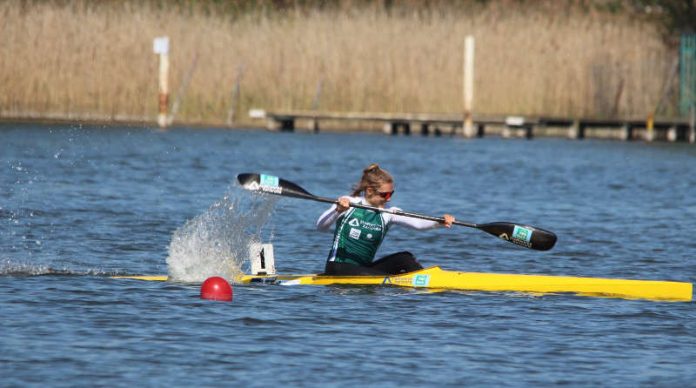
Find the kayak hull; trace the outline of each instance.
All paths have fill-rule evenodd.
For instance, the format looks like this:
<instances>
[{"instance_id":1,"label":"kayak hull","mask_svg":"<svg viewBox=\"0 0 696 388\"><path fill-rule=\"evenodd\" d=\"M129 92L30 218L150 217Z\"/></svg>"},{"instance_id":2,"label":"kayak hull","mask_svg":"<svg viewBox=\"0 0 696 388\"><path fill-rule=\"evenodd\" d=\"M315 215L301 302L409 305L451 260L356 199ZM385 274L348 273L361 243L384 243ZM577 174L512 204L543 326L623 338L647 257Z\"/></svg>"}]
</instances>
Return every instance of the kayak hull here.
<instances>
[{"instance_id":1,"label":"kayak hull","mask_svg":"<svg viewBox=\"0 0 696 388\"><path fill-rule=\"evenodd\" d=\"M584 296L632 299L643 299L661 301L691 301L693 296L692 284L684 282L598 278L561 276L481 273L442 270L438 265L417 271L396 275L362 276L334 276L315 274L285 275L243 275L236 279L237 283L247 284L252 283L269 283L285 285L307 285L324 286L335 285L358 286L392 286L444 290L498 292L516 292L538 294L568 293ZM119 278L154 281L167 281L167 276L127 276Z\"/></svg>"}]
</instances>

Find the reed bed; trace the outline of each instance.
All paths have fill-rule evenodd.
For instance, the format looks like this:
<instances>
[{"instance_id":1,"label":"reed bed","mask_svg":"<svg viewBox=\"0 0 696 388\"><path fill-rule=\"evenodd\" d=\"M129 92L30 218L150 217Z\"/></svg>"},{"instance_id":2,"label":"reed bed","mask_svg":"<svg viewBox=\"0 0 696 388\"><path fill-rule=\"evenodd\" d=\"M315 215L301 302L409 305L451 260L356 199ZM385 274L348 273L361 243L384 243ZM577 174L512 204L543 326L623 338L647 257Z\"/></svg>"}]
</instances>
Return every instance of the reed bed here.
<instances>
[{"instance_id":1,"label":"reed bed","mask_svg":"<svg viewBox=\"0 0 696 388\"><path fill-rule=\"evenodd\" d=\"M195 9L165 9L125 2L89 2L85 0L65 3L48 2L26 3L21 8L14 1L0 1L0 112L8 116L14 113L122 115L153 118L157 112L157 57L152 51L152 39L167 34L171 43L171 91L176 95L195 56L199 58L176 120L220 124L225 123L233 98L235 79L241 79L235 114L242 124L250 122L246 115L248 108L285 109L311 109L321 82L319 110L377 112L462 112L463 37L471 34L476 38L475 87L474 109L477 114L512 114L597 117L645 117L657 104L678 52L664 44L656 27L625 16L589 13L573 7L550 14L548 9L503 1L480 5L469 10L389 13L377 6L323 11L251 12L232 18Z\"/></svg>"}]
</instances>

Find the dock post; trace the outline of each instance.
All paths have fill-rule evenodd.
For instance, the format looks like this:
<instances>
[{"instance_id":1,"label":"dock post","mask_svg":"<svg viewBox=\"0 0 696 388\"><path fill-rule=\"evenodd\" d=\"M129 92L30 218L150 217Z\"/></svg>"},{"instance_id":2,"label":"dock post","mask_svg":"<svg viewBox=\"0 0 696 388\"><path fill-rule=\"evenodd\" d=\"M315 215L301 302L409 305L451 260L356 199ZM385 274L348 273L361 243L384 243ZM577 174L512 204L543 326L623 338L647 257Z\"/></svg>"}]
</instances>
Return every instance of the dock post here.
<instances>
[{"instance_id":1,"label":"dock post","mask_svg":"<svg viewBox=\"0 0 696 388\"><path fill-rule=\"evenodd\" d=\"M621 138L621 140L628 141L629 141L633 139L633 125L629 123L625 123L622 127ZM648 140L646 137L646 140L651 141L653 140Z\"/></svg>"},{"instance_id":2,"label":"dock post","mask_svg":"<svg viewBox=\"0 0 696 388\"><path fill-rule=\"evenodd\" d=\"M502 130L501 133L501 137L504 138L510 138L512 134L509 126L505 126Z\"/></svg>"},{"instance_id":3,"label":"dock post","mask_svg":"<svg viewBox=\"0 0 696 388\"><path fill-rule=\"evenodd\" d=\"M450 132L450 136L454 136L460 133L460 128L461 128L463 132L463 127L460 126L461 122L460 124L452 124L450 128L451 128Z\"/></svg>"},{"instance_id":4,"label":"dock post","mask_svg":"<svg viewBox=\"0 0 696 388\"><path fill-rule=\"evenodd\" d=\"M421 124L421 128L420 132L422 136L428 136L430 131L429 128L429 124L424 122L422 123Z\"/></svg>"},{"instance_id":5,"label":"dock post","mask_svg":"<svg viewBox=\"0 0 696 388\"><path fill-rule=\"evenodd\" d=\"M168 115L168 107L169 91L168 84L169 62L168 54L169 48L169 38L166 36L155 38L153 44L153 50L155 54L159 54L159 105L158 124L160 128L166 128L168 123L167 117Z\"/></svg>"},{"instance_id":6,"label":"dock post","mask_svg":"<svg viewBox=\"0 0 696 388\"><path fill-rule=\"evenodd\" d=\"M396 135L398 132L396 127L396 123L388 121L384 124L383 128L383 132L388 135Z\"/></svg>"},{"instance_id":7,"label":"dock post","mask_svg":"<svg viewBox=\"0 0 696 388\"><path fill-rule=\"evenodd\" d=\"M575 139L580 140L584 139L585 135L585 128L583 122L582 124L580 120L574 120L571 126L569 127L568 132L568 137L571 139Z\"/></svg>"},{"instance_id":8,"label":"dock post","mask_svg":"<svg viewBox=\"0 0 696 388\"><path fill-rule=\"evenodd\" d=\"M654 128L654 117L653 113L650 113L646 121L646 133L645 137L646 141L650 142L654 141L655 137Z\"/></svg>"},{"instance_id":9,"label":"dock post","mask_svg":"<svg viewBox=\"0 0 696 388\"><path fill-rule=\"evenodd\" d=\"M586 131L586 125L583 123L578 123L578 130L577 139L585 139Z\"/></svg>"},{"instance_id":10,"label":"dock post","mask_svg":"<svg viewBox=\"0 0 696 388\"><path fill-rule=\"evenodd\" d=\"M524 131L524 137L528 139L532 139L532 127L531 123L526 122L525 118L520 116L508 116L505 120L505 127L502 132L502 137L507 138L512 136L514 130L515 135L519 136L520 129Z\"/></svg>"},{"instance_id":11,"label":"dock post","mask_svg":"<svg viewBox=\"0 0 696 388\"><path fill-rule=\"evenodd\" d=\"M266 117L266 129L270 131L276 131L280 129L280 123L273 117Z\"/></svg>"},{"instance_id":12,"label":"dock post","mask_svg":"<svg viewBox=\"0 0 696 388\"><path fill-rule=\"evenodd\" d=\"M294 131L295 127L295 123L293 118L283 118L281 119L280 120L280 131L289 132L290 132Z\"/></svg>"},{"instance_id":13,"label":"dock post","mask_svg":"<svg viewBox=\"0 0 696 388\"><path fill-rule=\"evenodd\" d=\"M314 133L319 133L320 130L319 121L317 118L310 118L308 124L308 130Z\"/></svg>"}]
</instances>

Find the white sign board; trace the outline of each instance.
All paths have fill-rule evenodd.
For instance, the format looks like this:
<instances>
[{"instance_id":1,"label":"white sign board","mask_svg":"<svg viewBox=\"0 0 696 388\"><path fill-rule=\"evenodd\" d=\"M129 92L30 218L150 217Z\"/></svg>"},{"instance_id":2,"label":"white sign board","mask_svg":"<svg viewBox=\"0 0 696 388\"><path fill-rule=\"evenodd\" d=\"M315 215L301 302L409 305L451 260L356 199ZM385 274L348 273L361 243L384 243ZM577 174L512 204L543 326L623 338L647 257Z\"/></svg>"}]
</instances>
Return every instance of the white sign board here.
<instances>
[{"instance_id":1,"label":"white sign board","mask_svg":"<svg viewBox=\"0 0 696 388\"><path fill-rule=\"evenodd\" d=\"M252 118L258 119L262 119L266 117L266 113L265 110L261 109L250 109L249 112L249 117Z\"/></svg>"},{"instance_id":2,"label":"white sign board","mask_svg":"<svg viewBox=\"0 0 696 388\"><path fill-rule=\"evenodd\" d=\"M158 37L154 39L153 46L153 50L155 54L168 54L169 48L169 38L165 36L166 37Z\"/></svg>"},{"instance_id":3,"label":"white sign board","mask_svg":"<svg viewBox=\"0 0 696 388\"><path fill-rule=\"evenodd\" d=\"M523 126L525 123L525 118L520 116L507 116L505 120L506 125L511 126Z\"/></svg>"}]
</instances>

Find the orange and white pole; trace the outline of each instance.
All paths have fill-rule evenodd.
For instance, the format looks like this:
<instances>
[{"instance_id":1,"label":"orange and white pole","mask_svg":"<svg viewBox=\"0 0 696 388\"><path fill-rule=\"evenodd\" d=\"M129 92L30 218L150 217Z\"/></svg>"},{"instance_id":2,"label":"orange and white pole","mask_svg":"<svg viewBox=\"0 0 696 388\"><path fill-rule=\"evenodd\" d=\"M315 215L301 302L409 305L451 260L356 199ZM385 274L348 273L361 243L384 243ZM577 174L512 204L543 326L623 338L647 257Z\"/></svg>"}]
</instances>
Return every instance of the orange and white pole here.
<instances>
[{"instance_id":1,"label":"orange and white pole","mask_svg":"<svg viewBox=\"0 0 696 388\"><path fill-rule=\"evenodd\" d=\"M158 124L160 128L166 128L168 124L167 118L168 114L169 88L168 84L169 62L169 38L165 36L163 37L154 38L153 49L154 53L159 55L159 105Z\"/></svg>"}]
</instances>

